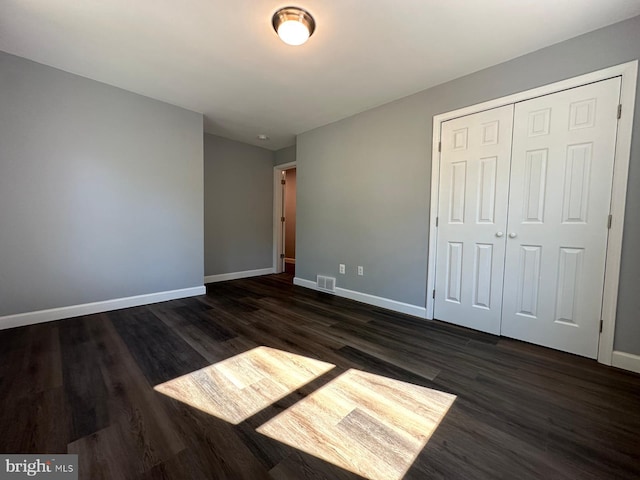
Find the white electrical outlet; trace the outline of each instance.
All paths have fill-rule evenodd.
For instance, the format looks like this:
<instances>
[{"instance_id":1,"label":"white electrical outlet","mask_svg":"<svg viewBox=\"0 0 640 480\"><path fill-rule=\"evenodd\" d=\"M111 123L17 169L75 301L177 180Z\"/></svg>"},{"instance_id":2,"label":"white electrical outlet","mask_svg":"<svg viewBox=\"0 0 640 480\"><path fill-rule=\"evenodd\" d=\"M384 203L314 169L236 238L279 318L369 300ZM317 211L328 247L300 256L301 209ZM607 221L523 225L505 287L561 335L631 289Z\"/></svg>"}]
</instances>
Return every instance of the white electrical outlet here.
<instances>
[{"instance_id":1,"label":"white electrical outlet","mask_svg":"<svg viewBox=\"0 0 640 480\"><path fill-rule=\"evenodd\" d=\"M357 269L357 273L359 276L363 276L364 275L363 270L363 266L358 266Z\"/></svg>"},{"instance_id":2,"label":"white electrical outlet","mask_svg":"<svg viewBox=\"0 0 640 480\"><path fill-rule=\"evenodd\" d=\"M339 264L339 273L341 274L345 274L346 272L346 268L345 264Z\"/></svg>"}]
</instances>

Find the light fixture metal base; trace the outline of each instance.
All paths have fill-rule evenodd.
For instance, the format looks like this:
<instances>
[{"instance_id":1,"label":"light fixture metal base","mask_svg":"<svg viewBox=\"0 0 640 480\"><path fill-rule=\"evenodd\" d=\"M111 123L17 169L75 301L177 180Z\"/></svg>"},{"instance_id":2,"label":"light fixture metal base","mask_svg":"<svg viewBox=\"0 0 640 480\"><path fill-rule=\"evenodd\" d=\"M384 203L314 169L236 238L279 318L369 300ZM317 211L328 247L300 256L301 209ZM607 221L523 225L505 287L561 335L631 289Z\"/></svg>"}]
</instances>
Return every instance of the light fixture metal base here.
<instances>
[{"instance_id":1,"label":"light fixture metal base","mask_svg":"<svg viewBox=\"0 0 640 480\"><path fill-rule=\"evenodd\" d=\"M275 12L272 18L272 24L275 31L279 34L279 29L282 24L289 21L293 21L301 23L309 31L309 38L314 33L316 26L315 21L311 14L305 10L298 7L290 6L279 9Z\"/></svg>"}]
</instances>

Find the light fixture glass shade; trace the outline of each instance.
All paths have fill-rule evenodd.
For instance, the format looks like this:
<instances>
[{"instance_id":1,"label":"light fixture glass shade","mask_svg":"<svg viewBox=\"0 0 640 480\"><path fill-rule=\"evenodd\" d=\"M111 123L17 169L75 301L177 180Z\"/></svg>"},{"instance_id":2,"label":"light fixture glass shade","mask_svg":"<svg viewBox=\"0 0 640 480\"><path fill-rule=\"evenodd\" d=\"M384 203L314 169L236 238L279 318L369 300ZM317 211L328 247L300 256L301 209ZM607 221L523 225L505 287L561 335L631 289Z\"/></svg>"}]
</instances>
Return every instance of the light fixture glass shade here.
<instances>
[{"instance_id":1,"label":"light fixture glass shade","mask_svg":"<svg viewBox=\"0 0 640 480\"><path fill-rule=\"evenodd\" d=\"M296 46L301 45L306 42L313 33L315 29L315 22L312 16L304 10L296 7L286 7L279 10L273 15L272 22L273 27L282 41L290 45Z\"/></svg>"},{"instance_id":2,"label":"light fixture glass shade","mask_svg":"<svg viewBox=\"0 0 640 480\"><path fill-rule=\"evenodd\" d=\"M278 29L277 32L282 41L290 45L296 46L304 44L309 39L309 32L305 25L297 21L289 20L281 24Z\"/></svg>"}]
</instances>

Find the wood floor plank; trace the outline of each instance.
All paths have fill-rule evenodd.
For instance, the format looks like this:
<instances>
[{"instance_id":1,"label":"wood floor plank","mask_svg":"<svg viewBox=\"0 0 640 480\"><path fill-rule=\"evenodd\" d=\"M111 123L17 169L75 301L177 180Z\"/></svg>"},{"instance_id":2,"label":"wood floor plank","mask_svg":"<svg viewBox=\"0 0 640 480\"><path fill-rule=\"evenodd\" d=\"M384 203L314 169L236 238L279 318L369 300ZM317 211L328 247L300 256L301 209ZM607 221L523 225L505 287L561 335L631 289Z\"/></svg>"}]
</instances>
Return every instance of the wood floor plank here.
<instances>
[{"instance_id":1,"label":"wood floor plank","mask_svg":"<svg viewBox=\"0 0 640 480\"><path fill-rule=\"evenodd\" d=\"M208 362L150 311L145 308L137 308L130 311L118 311L109 313L109 317L150 384L155 385L180 376L208 365Z\"/></svg>"},{"instance_id":2,"label":"wood floor plank","mask_svg":"<svg viewBox=\"0 0 640 480\"><path fill-rule=\"evenodd\" d=\"M122 436L127 437L129 448L137 454L122 458L112 458L107 460L114 462L125 462L132 457L136 459L136 467L130 470L144 472L174 455L185 448L183 441L176 435L169 415L161 401L161 396L151 388L123 340L118 334L106 315L99 315L87 326L97 339L99 354L98 358L107 390L108 406L111 425L117 424Z\"/></svg>"},{"instance_id":3,"label":"wood floor plank","mask_svg":"<svg viewBox=\"0 0 640 480\"><path fill-rule=\"evenodd\" d=\"M0 453L78 453L81 479L199 479L360 480L350 468L374 478L435 479L640 479L640 375L601 365L595 361L438 322L420 319L292 285L292 275L282 274L208 284L207 295L0 331ZM304 363L250 356L251 350L267 347L335 366L316 378L302 379L297 371ZM233 411L260 398L266 401L230 422L207 413L216 399L225 410ZM456 397L440 421L435 418L437 396L412 404L426 390ZM156 386L182 378L190 378L198 389L199 405L186 401L191 387L176 380L174 398L159 391ZM340 456L343 468L308 453L320 438L324 457ZM427 443L410 459L405 452L433 426ZM265 434L264 425L286 425L277 430L278 439ZM224 400L223 384L216 375L238 390ZM317 434L298 438L305 429ZM396 466L409 465L405 474Z\"/></svg>"},{"instance_id":4,"label":"wood floor plank","mask_svg":"<svg viewBox=\"0 0 640 480\"><path fill-rule=\"evenodd\" d=\"M395 344L381 343L378 338L372 338L367 334L360 335L352 333L345 333L340 330L331 328L326 330L319 329L313 325L306 328L310 328L316 335L339 339L352 348L377 359L380 361L390 363L397 367L408 371L423 378L434 379L439 373L441 369L437 367L433 359L425 355L412 355L411 352L406 351L403 344ZM468 375L469 371L464 372Z\"/></svg>"},{"instance_id":5,"label":"wood floor plank","mask_svg":"<svg viewBox=\"0 0 640 480\"><path fill-rule=\"evenodd\" d=\"M433 380L441 371L430 366L408 360L407 358L401 359L387 355L383 352L377 351L372 355L361 350L350 346L345 346L338 350L340 355L353 361L358 363L364 369L373 373L390 376L396 378L412 383L423 384L425 380ZM366 350L371 351L368 347Z\"/></svg>"},{"instance_id":6,"label":"wood floor plank","mask_svg":"<svg viewBox=\"0 0 640 480\"><path fill-rule=\"evenodd\" d=\"M241 479L254 479L259 480L268 478L268 471L252 453L250 448L244 443L233 426L225 422L173 399L166 397L162 400L170 410L176 431L185 442L187 446L199 460L202 471L212 479L230 480Z\"/></svg>"},{"instance_id":7,"label":"wood floor plank","mask_svg":"<svg viewBox=\"0 0 640 480\"><path fill-rule=\"evenodd\" d=\"M177 307L174 311L177 316L182 319L185 324L190 324L199 329L202 333L204 335L217 341L226 341L236 336L236 335L216 322L211 309L197 311L190 307Z\"/></svg>"},{"instance_id":8,"label":"wood floor plank","mask_svg":"<svg viewBox=\"0 0 640 480\"><path fill-rule=\"evenodd\" d=\"M193 480L211 480L211 475L207 473L207 468L202 463L201 458L190 449L185 449L174 456L149 470L139 477L142 480L170 480L183 478Z\"/></svg>"},{"instance_id":9,"label":"wood floor plank","mask_svg":"<svg viewBox=\"0 0 640 480\"><path fill-rule=\"evenodd\" d=\"M3 361L0 365L0 377L4 378L0 383L0 396L21 394L26 397L38 393L62 386L62 368L60 346L58 335L58 328L39 324L24 328L25 335L20 341L20 348L8 347L0 355Z\"/></svg>"},{"instance_id":10,"label":"wood floor plank","mask_svg":"<svg viewBox=\"0 0 640 480\"><path fill-rule=\"evenodd\" d=\"M2 432L2 440L0 444L0 453L64 453L68 442L72 435L69 405L63 387L58 387L27 396L23 396L19 402L8 404L5 400L0 418L0 432Z\"/></svg>"},{"instance_id":11,"label":"wood floor plank","mask_svg":"<svg viewBox=\"0 0 640 480\"><path fill-rule=\"evenodd\" d=\"M71 413L71 426L72 432L70 442L108 427L109 423L108 402L107 391L98 358L98 351L95 339L91 335L87 327L87 317L81 317L77 319L61 321L59 325L60 348L62 356L62 367L64 388Z\"/></svg>"},{"instance_id":12,"label":"wood floor plank","mask_svg":"<svg viewBox=\"0 0 640 480\"><path fill-rule=\"evenodd\" d=\"M418 480L426 478L472 478L482 480L489 480L499 478L509 479L514 478L530 480L538 480L542 478L550 478L561 480L592 478L591 476L576 475L576 471L567 461L560 461L546 450L543 437L537 444L528 443L520 438L475 418L459 408L460 404L456 401L406 475L405 479Z\"/></svg>"},{"instance_id":13,"label":"wood floor plank","mask_svg":"<svg viewBox=\"0 0 640 480\"><path fill-rule=\"evenodd\" d=\"M214 363L240 352L234 348L230 348L233 344L230 340L236 340L238 344L245 340L236 336L223 341L218 340L218 335L214 338L208 335L201 329L199 325L184 321L174 308L160 308L153 305L149 307L156 317L157 317L169 327L192 348L210 363ZM252 345L246 349L252 348L257 345Z\"/></svg>"},{"instance_id":14,"label":"wood floor plank","mask_svg":"<svg viewBox=\"0 0 640 480\"><path fill-rule=\"evenodd\" d=\"M340 468L311 455L301 452L295 452L270 470L270 476L275 480L362 480L362 477L354 473Z\"/></svg>"},{"instance_id":15,"label":"wood floor plank","mask_svg":"<svg viewBox=\"0 0 640 480\"><path fill-rule=\"evenodd\" d=\"M356 370L349 370L280 415L261 426L258 431L272 438L301 449L352 472L375 480L401 479L455 399L453 395Z\"/></svg>"}]
</instances>

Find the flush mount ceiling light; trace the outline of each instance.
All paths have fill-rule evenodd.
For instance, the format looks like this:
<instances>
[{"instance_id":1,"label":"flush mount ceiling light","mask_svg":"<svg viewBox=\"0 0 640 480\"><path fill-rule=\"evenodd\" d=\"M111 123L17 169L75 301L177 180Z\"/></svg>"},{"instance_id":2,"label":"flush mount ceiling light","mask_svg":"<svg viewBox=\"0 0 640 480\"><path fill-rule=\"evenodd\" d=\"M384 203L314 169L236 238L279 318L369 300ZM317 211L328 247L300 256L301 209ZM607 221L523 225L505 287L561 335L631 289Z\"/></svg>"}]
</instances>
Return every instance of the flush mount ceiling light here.
<instances>
[{"instance_id":1,"label":"flush mount ceiling light","mask_svg":"<svg viewBox=\"0 0 640 480\"><path fill-rule=\"evenodd\" d=\"M290 45L296 46L304 44L314 32L315 28L315 21L309 12L297 7L285 7L275 12L272 18L272 24L274 29L282 41Z\"/></svg>"}]
</instances>

